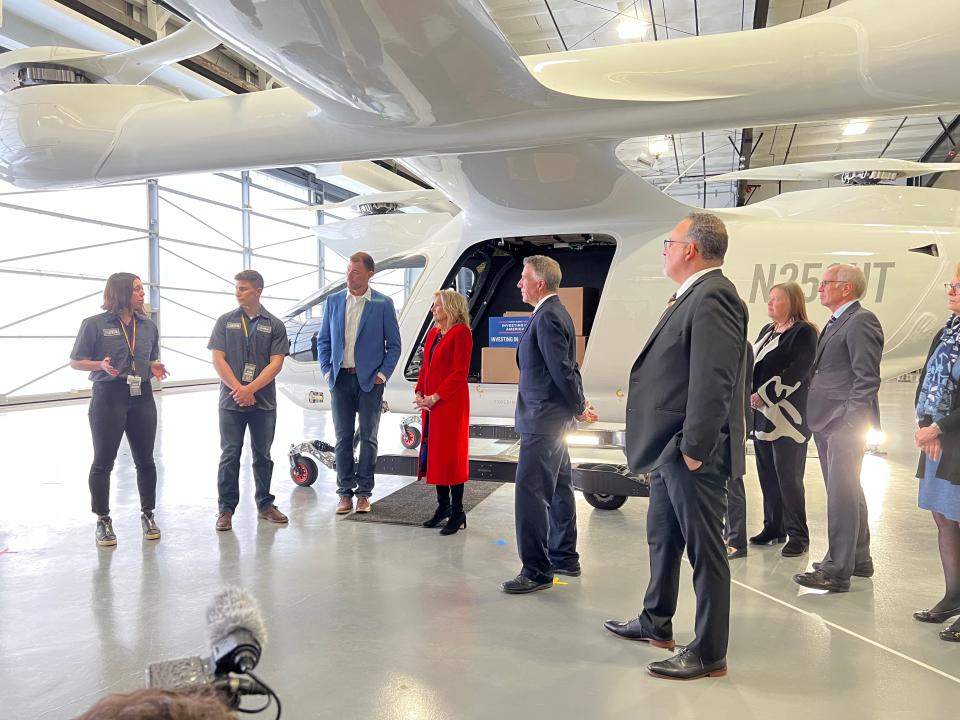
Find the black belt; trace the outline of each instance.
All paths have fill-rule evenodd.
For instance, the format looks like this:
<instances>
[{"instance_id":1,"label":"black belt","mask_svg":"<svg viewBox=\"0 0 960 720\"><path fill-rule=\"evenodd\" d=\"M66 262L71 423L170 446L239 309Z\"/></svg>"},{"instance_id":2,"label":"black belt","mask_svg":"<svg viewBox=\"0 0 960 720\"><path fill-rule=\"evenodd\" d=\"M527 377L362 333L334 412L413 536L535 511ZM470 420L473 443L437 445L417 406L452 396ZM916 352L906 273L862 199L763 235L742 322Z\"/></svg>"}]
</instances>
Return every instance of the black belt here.
<instances>
[{"instance_id":1,"label":"black belt","mask_svg":"<svg viewBox=\"0 0 960 720\"><path fill-rule=\"evenodd\" d=\"M340 371L350 374L354 375L358 373L355 367L341 367Z\"/></svg>"}]
</instances>

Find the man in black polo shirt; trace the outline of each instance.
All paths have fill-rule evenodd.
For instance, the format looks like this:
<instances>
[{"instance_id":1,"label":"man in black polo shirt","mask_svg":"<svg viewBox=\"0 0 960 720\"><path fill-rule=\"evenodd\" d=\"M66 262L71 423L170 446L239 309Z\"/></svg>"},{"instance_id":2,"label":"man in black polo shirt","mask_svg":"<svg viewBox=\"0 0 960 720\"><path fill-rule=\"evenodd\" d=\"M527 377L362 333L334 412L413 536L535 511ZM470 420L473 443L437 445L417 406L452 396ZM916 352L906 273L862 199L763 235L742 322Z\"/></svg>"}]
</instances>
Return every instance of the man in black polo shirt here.
<instances>
[{"instance_id":1,"label":"man in black polo shirt","mask_svg":"<svg viewBox=\"0 0 960 720\"><path fill-rule=\"evenodd\" d=\"M264 282L260 272L245 270L235 276L235 294L240 308L217 319L208 347L212 352L213 364L221 380L219 406L219 422L222 452L218 473L219 513L215 528L220 531L232 530L232 516L239 501L239 468L245 430L249 427L258 512L259 518L284 525L289 519L273 504L274 496L270 493L273 465L269 452L274 439L276 420L276 396L275 379L289 350L288 340L283 322L269 313L260 303Z\"/></svg>"}]
</instances>

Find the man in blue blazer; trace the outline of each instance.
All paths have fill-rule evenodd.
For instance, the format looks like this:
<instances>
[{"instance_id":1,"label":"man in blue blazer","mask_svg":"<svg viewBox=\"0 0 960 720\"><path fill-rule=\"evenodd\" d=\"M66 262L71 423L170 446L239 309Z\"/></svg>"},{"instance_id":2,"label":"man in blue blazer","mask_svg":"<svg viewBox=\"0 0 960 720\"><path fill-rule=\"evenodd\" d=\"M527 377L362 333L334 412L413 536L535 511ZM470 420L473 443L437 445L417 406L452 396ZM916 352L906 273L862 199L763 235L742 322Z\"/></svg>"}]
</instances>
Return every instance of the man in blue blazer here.
<instances>
[{"instance_id":1,"label":"man in blue blazer","mask_svg":"<svg viewBox=\"0 0 960 720\"><path fill-rule=\"evenodd\" d=\"M556 295L562 277L559 264L545 255L524 258L524 267L518 284L524 302L535 308L518 346L517 361L520 371L515 427L521 438L515 485L515 519L518 550L523 567L517 577L500 584L505 593L527 593L552 587L554 573L577 576L581 573L576 545L577 531L571 468L565 437L574 424L574 419L591 422L598 418L583 396L582 381L576 359L576 333L571 317Z\"/></svg>"},{"instance_id":2,"label":"man in blue blazer","mask_svg":"<svg viewBox=\"0 0 960 720\"><path fill-rule=\"evenodd\" d=\"M369 512L377 455L377 439L384 385L396 367L401 352L401 338L396 313L391 298L370 288L369 283L375 272L374 259L367 253L359 252L350 257L346 273L347 289L330 296L327 301L317 342L318 358L323 375L331 391L333 418L336 436L336 461L339 502L336 513L343 514L353 511L353 496L357 497L356 512ZM353 444L359 414L359 461L354 461Z\"/></svg>"}]
</instances>

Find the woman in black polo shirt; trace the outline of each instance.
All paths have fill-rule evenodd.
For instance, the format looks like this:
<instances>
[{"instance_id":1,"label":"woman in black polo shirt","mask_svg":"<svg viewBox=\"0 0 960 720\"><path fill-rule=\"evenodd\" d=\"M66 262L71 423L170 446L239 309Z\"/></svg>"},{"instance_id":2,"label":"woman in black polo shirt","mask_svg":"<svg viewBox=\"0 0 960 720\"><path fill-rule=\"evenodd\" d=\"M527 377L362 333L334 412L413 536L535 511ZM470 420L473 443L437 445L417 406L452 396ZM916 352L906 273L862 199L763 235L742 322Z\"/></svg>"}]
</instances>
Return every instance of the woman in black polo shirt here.
<instances>
[{"instance_id":1,"label":"woman in black polo shirt","mask_svg":"<svg viewBox=\"0 0 960 720\"><path fill-rule=\"evenodd\" d=\"M117 541L112 526L109 504L110 476L122 437L126 434L135 465L142 512L141 521L144 537L151 540L161 538L154 516L157 476L153 455L157 423L157 414L151 386L151 376L161 380L169 375L159 359L159 334L157 326L143 314L144 290L140 278L130 273L115 273L107 279L102 307L106 312L87 318L83 321L71 355L71 368L90 372L89 379L93 381L92 396L88 412L94 447L94 458L89 475L92 509L98 517L95 535L97 544L103 546L115 545Z\"/></svg>"}]
</instances>

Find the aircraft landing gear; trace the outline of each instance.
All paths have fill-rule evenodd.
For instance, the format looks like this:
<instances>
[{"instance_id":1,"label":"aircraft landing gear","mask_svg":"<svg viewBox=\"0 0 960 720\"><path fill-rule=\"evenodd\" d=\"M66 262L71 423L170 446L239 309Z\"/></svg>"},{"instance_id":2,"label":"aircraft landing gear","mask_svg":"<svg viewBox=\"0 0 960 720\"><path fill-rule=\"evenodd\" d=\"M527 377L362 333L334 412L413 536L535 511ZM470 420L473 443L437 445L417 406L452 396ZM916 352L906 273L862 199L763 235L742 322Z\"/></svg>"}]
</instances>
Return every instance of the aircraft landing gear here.
<instances>
[{"instance_id":1,"label":"aircraft landing gear","mask_svg":"<svg viewBox=\"0 0 960 720\"><path fill-rule=\"evenodd\" d=\"M411 415L403 418L401 422L401 443L405 449L417 449L420 445L422 439L421 418L419 415Z\"/></svg>"},{"instance_id":2,"label":"aircraft landing gear","mask_svg":"<svg viewBox=\"0 0 960 720\"><path fill-rule=\"evenodd\" d=\"M334 451L334 447L320 440L314 440L292 445L288 453L290 465L290 472L291 478L295 484L301 487L308 487L314 484L318 477L319 466L318 462L331 469L336 467Z\"/></svg>"}]
</instances>

